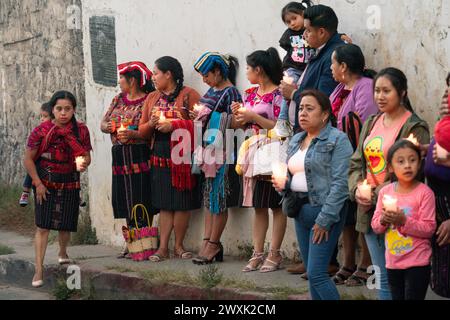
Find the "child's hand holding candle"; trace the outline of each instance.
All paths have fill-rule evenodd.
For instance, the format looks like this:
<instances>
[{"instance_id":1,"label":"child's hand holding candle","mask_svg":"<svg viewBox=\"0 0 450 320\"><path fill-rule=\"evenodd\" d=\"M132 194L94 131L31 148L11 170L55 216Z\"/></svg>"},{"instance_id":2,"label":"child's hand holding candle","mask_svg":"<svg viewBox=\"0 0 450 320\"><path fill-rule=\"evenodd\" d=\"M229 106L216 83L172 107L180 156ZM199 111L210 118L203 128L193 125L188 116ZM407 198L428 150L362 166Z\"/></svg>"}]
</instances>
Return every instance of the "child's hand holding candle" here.
<instances>
[{"instance_id":1,"label":"child's hand holding candle","mask_svg":"<svg viewBox=\"0 0 450 320\"><path fill-rule=\"evenodd\" d=\"M386 212L392 212L396 213L398 211L397 202L398 202L397 198L394 197L389 195L384 195L383 200L382 200L384 208Z\"/></svg>"}]
</instances>

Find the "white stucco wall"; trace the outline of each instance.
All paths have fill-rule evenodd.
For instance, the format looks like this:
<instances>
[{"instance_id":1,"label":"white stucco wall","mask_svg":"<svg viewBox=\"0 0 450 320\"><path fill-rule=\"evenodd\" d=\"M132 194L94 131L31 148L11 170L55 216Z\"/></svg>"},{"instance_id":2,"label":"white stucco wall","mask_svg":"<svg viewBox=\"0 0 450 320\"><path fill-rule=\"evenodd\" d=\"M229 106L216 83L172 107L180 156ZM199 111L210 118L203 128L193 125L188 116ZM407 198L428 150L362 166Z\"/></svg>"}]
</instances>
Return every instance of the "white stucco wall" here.
<instances>
[{"instance_id":1,"label":"white stucco wall","mask_svg":"<svg viewBox=\"0 0 450 320\"><path fill-rule=\"evenodd\" d=\"M110 199L111 171L110 139L99 131L99 121L114 95L118 94L118 89L105 88L94 83L92 73L89 32L89 17L95 15L112 15L116 17L117 63L133 60L142 60L152 67L154 61L160 56L169 55L176 57L184 67L185 83L203 93L207 88L193 69L192 64L206 50L218 51L235 55L241 64L237 85L242 91L249 86L245 76L245 56L255 50L278 45L278 40L285 28L280 18L280 9L289 1L257 0L231 0L227 1L211 0L173 0L159 1L83 0L83 18L86 88L87 122L90 128L94 147L93 162L89 170L90 205L92 221L97 230L97 235L101 242L118 245L122 244L121 228L123 221L113 221ZM420 114L433 125L446 74L450 70L449 23L449 1L443 0L422 1L416 0L385 1L353 0L319 1L332 6L340 18L340 31L349 34L363 49L367 58L367 65L378 70L386 66L395 66L405 70L410 81L410 93L413 103ZM252 210L232 210L222 241L230 253L238 254L237 242L251 242ZM203 230L202 212L194 212L186 240L186 248L196 249L200 243ZM367 22L370 14L366 13L368 5L379 4L381 11L381 29L368 31ZM290 220L283 248L291 257L296 248L295 231Z\"/></svg>"}]
</instances>

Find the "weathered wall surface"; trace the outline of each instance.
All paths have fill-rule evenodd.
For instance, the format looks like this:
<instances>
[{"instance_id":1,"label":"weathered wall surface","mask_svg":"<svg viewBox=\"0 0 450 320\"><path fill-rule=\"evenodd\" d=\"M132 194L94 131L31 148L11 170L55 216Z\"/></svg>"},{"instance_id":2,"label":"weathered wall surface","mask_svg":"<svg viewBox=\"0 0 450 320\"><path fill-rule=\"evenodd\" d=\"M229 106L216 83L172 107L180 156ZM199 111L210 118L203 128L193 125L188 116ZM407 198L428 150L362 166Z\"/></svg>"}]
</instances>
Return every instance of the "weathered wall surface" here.
<instances>
[{"instance_id":1,"label":"weathered wall surface","mask_svg":"<svg viewBox=\"0 0 450 320\"><path fill-rule=\"evenodd\" d=\"M131 60L142 60L150 66L161 55L172 55L179 59L184 67L186 83L203 93L207 89L198 75L194 71L192 66L196 58L206 50L222 51L237 56L241 64L237 86L242 90L249 86L245 76L245 56L254 50L278 45L279 38L285 28L279 18L281 7L289 1L230 0L225 2L216 0L175 0L142 2L138 1L101 0L91 1L83 0L84 44L86 74L87 121L91 128L95 150L93 162L89 172L91 204L91 216L99 237L105 243L122 244L120 229L123 222L113 220L110 202L111 162L109 137L102 134L98 128L101 117L112 98L118 92L118 88L109 88L96 84L93 80L88 21L91 16L115 16L117 59L118 63ZM319 1L332 6L340 18L340 31L349 34L363 49L367 58L367 66L378 70L387 66L395 66L405 70L410 81L410 95L418 113L432 125L434 123L446 73L450 69L449 24L449 1L443 0L422 1L416 0L385 1L355 0ZM229 253L238 253L237 246L239 242L251 242L252 210L232 210L227 227L222 239ZM189 249L197 248L202 237L203 212L194 212L188 233L186 244ZM293 256L296 247L295 232L290 220L283 248L288 255ZM381 24L372 28L378 19Z\"/></svg>"},{"instance_id":2,"label":"weathered wall surface","mask_svg":"<svg viewBox=\"0 0 450 320\"><path fill-rule=\"evenodd\" d=\"M253 50L276 46L284 28L279 16L280 8L289 1L232 0L224 2L217 0L169 0L165 1L47 0L1 0L0 5L0 159L2 166L0 178L10 182L20 182L24 172L20 163L24 142L31 128L38 122L37 115L40 104L48 99L55 90L65 88L74 91L80 101L79 117L83 117L85 111L94 147L93 163L89 171L89 185L91 217L101 242L119 245L123 242L119 230L124 221L113 221L110 200L111 170L110 139L99 131L99 121L118 88L101 86L93 80L89 21L92 16L110 16L115 18L116 63L132 60L141 60L152 66L154 60L163 55L176 56L184 66L186 83L202 92L207 89L191 66L196 58L206 50L215 50L236 55L241 63L237 86L242 90L249 86L245 77L245 56ZM378 70L387 66L395 66L404 70L409 78L411 99L418 113L433 125L446 74L450 69L450 43L449 38L450 2L446 0L432 0L428 1L410 0L387 1L383 0L324 0L319 2L333 6L340 19L340 31L349 34L363 49L367 58L367 66ZM237 253L237 243L251 241L251 210L232 210L223 239L229 253ZM202 237L202 212L194 212L186 242L187 248L196 249ZM67 28L67 6L74 4L79 6L82 2L82 30ZM294 229L290 220L284 247L287 254L292 255L296 246Z\"/></svg>"},{"instance_id":3,"label":"weathered wall surface","mask_svg":"<svg viewBox=\"0 0 450 320\"><path fill-rule=\"evenodd\" d=\"M77 28L73 28L76 21L67 21L72 12L67 10L72 5L76 5L81 8L80 0L1 0L0 5L0 161L1 165L0 179L9 183L21 183L24 177L25 171L22 165L22 156L24 151L26 139L32 128L39 124L39 110L42 103L48 100L56 90L64 89L73 92L77 97L79 106L77 112L78 119L85 119L85 101L82 38L82 32L80 23ZM81 12L78 12L79 23L81 21Z\"/></svg>"}]
</instances>

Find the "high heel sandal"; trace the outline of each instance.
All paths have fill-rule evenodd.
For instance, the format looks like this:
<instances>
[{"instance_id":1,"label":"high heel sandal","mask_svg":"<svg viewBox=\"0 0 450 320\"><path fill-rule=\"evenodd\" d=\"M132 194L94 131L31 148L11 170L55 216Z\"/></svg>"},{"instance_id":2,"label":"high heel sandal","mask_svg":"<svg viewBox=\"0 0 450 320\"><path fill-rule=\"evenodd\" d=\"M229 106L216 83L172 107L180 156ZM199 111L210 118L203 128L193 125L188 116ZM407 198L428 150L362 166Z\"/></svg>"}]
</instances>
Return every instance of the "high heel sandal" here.
<instances>
[{"instance_id":1,"label":"high heel sandal","mask_svg":"<svg viewBox=\"0 0 450 320\"><path fill-rule=\"evenodd\" d=\"M259 272L264 273L272 272L283 268L281 266L282 261L281 250L272 250L271 248L269 257L281 257L280 261L277 262L272 260L267 257L259 271Z\"/></svg>"},{"instance_id":2,"label":"high heel sandal","mask_svg":"<svg viewBox=\"0 0 450 320\"><path fill-rule=\"evenodd\" d=\"M192 258L192 263L201 265L205 264L209 264L213 262L214 260L217 262L223 262L223 247L221 242L216 242L208 241L208 244L212 244L215 245L218 250L215 254L210 257L200 256L193 259Z\"/></svg>"},{"instance_id":3,"label":"high heel sandal","mask_svg":"<svg viewBox=\"0 0 450 320\"><path fill-rule=\"evenodd\" d=\"M242 271L243 272L250 272L258 270L260 268L264 261L264 252L258 253L255 251L254 250L252 256L249 260L248 263L244 268ZM255 266L254 263L256 260L257 264Z\"/></svg>"},{"instance_id":4,"label":"high heel sandal","mask_svg":"<svg viewBox=\"0 0 450 320\"><path fill-rule=\"evenodd\" d=\"M194 260L199 259L202 255L202 254L205 250L207 246L210 239L211 238L203 238L202 240L203 242L201 247L198 253L198 255L197 253L193 259L192 258L193 263L195 263ZM206 240L206 244L205 242Z\"/></svg>"}]
</instances>

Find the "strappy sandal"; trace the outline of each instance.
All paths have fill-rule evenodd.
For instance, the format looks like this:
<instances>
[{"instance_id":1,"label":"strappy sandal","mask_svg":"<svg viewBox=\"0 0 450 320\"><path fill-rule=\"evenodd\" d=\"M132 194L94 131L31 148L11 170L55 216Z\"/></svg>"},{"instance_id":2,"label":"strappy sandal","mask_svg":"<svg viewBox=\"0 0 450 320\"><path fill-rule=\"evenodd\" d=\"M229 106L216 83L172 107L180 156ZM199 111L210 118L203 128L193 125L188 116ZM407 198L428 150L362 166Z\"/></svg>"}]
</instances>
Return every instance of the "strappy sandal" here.
<instances>
[{"instance_id":1,"label":"strappy sandal","mask_svg":"<svg viewBox=\"0 0 450 320\"><path fill-rule=\"evenodd\" d=\"M248 264L246 265L242 271L243 272L250 272L258 270L264 262L264 252L258 253L255 251L253 251L252 257L248 260ZM256 261L256 266L255 264Z\"/></svg>"},{"instance_id":2,"label":"strappy sandal","mask_svg":"<svg viewBox=\"0 0 450 320\"><path fill-rule=\"evenodd\" d=\"M273 272L282 269L281 264L283 260L279 250L271 250L271 252L270 256L277 256L281 257L280 261L278 262L272 260L267 257L264 262L262 266L259 271L260 273L264 273Z\"/></svg>"},{"instance_id":3,"label":"strappy sandal","mask_svg":"<svg viewBox=\"0 0 450 320\"><path fill-rule=\"evenodd\" d=\"M371 275L367 273L367 269L363 268L359 268L345 281L345 285L348 287L352 287L365 286L367 282L368 279Z\"/></svg>"},{"instance_id":4,"label":"strappy sandal","mask_svg":"<svg viewBox=\"0 0 450 320\"><path fill-rule=\"evenodd\" d=\"M157 253L154 254L147 259L153 262L161 262L169 258L168 256L165 256L161 254Z\"/></svg>"},{"instance_id":5,"label":"strappy sandal","mask_svg":"<svg viewBox=\"0 0 450 320\"><path fill-rule=\"evenodd\" d=\"M348 280L353 274L356 270L356 268L354 269L350 269L346 267L343 267L334 275L333 280L336 285L344 285L346 280Z\"/></svg>"},{"instance_id":6,"label":"strappy sandal","mask_svg":"<svg viewBox=\"0 0 450 320\"><path fill-rule=\"evenodd\" d=\"M220 241L218 242L213 242L209 241L209 244L211 244L215 246L216 251L212 254L209 256L200 256L192 259L192 262L199 265L208 264L212 263L215 259L216 262L223 262L223 246Z\"/></svg>"},{"instance_id":7,"label":"strappy sandal","mask_svg":"<svg viewBox=\"0 0 450 320\"><path fill-rule=\"evenodd\" d=\"M193 257L193 253L189 251L183 249L178 252L174 251L174 256L175 258L184 259L192 259Z\"/></svg>"}]
</instances>

